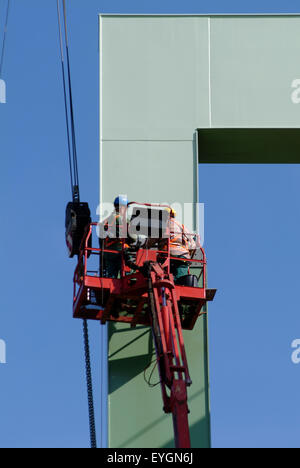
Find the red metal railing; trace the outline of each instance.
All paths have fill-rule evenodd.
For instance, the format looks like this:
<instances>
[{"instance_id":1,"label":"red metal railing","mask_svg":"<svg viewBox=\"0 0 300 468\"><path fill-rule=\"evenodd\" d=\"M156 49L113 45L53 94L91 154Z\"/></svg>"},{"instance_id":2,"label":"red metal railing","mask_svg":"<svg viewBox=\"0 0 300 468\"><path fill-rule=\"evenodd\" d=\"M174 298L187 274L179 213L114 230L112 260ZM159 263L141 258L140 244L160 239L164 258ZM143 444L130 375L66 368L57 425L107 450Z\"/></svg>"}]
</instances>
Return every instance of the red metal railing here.
<instances>
[{"instance_id":1,"label":"red metal railing","mask_svg":"<svg viewBox=\"0 0 300 468\"><path fill-rule=\"evenodd\" d=\"M88 265L88 258L92 255L102 258L104 253L109 253L117 255L121 255L121 278L125 277L130 272L130 268L127 267L125 263L125 256L124 254L127 249L126 239L121 239L122 249L117 251L110 249L104 247L105 239L102 241L103 246L99 247L90 246L92 237L93 229L98 228L99 223L91 223L87 228L85 236L82 241L80 253L77 266L74 273L74 297L76 297L76 285L78 286L82 283L83 277L89 276ZM167 250L160 250L152 245L150 248L145 247L139 250L139 257L141 261L146 261L147 259L151 259L163 265L167 269L167 273L170 273L170 262L173 260L177 261L180 260L189 264L189 270L198 268L201 270L197 280L203 282L202 288L206 288L206 258L204 250L200 245L199 235L189 234L192 238L196 245L196 247L193 258L184 258L172 257L170 254L170 238L166 238L167 244ZM99 261L99 268L98 275L93 275L100 277L104 275ZM201 257L199 258L195 258L195 254Z\"/></svg>"}]
</instances>

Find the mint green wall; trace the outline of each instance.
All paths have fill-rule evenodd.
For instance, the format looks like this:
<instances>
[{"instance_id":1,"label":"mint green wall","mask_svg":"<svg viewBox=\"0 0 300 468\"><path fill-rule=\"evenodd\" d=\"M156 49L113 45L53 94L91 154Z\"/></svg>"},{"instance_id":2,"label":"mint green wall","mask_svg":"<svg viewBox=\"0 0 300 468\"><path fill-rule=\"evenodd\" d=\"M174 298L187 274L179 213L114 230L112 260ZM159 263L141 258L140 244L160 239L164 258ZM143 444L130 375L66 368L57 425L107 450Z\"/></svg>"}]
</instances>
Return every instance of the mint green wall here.
<instances>
[{"instance_id":1,"label":"mint green wall","mask_svg":"<svg viewBox=\"0 0 300 468\"><path fill-rule=\"evenodd\" d=\"M102 139L107 140L173 140L191 140L195 128L221 127L299 127L300 80L298 61L300 50L299 38L300 16L101 16L100 20L102 32L100 42L102 57L101 80L103 84L102 105Z\"/></svg>"},{"instance_id":2,"label":"mint green wall","mask_svg":"<svg viewBox=\"0 0 300 468\"><path fill-rule=\"evenodd\" d=\"M103 108L102 123L102 136L104 140L159 140L192 140L194 130L200 125L208 125L208 45L207 18L158 17L102 16L100 20L101 37L100 46L102 53L102 81L103 85L102 104Z\"/></svg>"},{"instance_id":3,"label":"mint green wall","mask_svg":"<svg viewBox=\"0 0 300 468\"><path fill-rule=\"evenodd\" d=\"M146 141L129 141L123 142L117 141L109 142L103 142L102 183L103 200L112 201L118 193L126 193L130 200L142 202L174 202L179 201L183 203L194 202L197 197L197 185L196 180L197 164L194 141ZM111 175L105 178L105 174Z\"/></svg>"},{"instance_id":4,"label":"mint green wall","mask_svg":"<svg viewBox=\"0 0 300 468\"><path fill-rule=\"evenodd\" d=\"M126 325L111 325L109 336L109 446L113 448L135 448L139 447L146 448L174 447L172 417L163 413L160 386L150 388L144 380L144 369L155 359L150 329L140 327L136 330L130 330ZM210 443L208 391L207 383L208 379L206 357L206 320L202 317L193 332L184 332L184 336L193 384L188 391L189 407L191 411L189 418L192 447L209 447ZM151 383L157 383L159 378L156 370L151 379ZM154 364L146 370L146 376L149 377Z\"/></svg>"},{"instance_id":5,"label":"mint green wall","mask_svg":"<svg viewBox=\"0 0 300 468\"><path fill-rule=\"evenodd\" d=\"M212 126L220 127L299 127L300 108L292 102L291 96L293 91L292 82L300 77L298 58L300 51L299 35L300 21L300 16L273 17L269 16L246 16L244 17L216 17L211 19L211 90Z\"/></svg>"},{"instance_id":6,"label":"mint green wall","mask_svg":"<svg viewBox=\"0 0 300 468\"><path fill-rule=\"evenodd\" d=\"M137 201L172 202L196 202L198 190L196 129L233 128L257 128L299 127L300 80L298 60L300 53L300 17L245 16L227 17L183 16L120 16L100 16L100 201L109 202L119 193L127 193L129 198ZM143 379L143 370L153 356L148 334L144 329L134 331L111 325L109 345L109 447L149 447L172 446L173 435L169 417L163 414L159 388L150 390ZM201 318L195 331L184 333L193 383L189 393L191 412L190 418L193 447L210 446L207 328L206 319ZM204 134L207 156L204 162L239 162L243 154L243 147L237 134L232 141L225 132L216 134L221 144L210 142L212 133ZM257 145L251 144L252 150L247 152L247 162L257 161L256 152ZM223 151L222 139L226 140L229 154ZM199 157L201 162L201 145L199 145ZM270 141L265 135L262 142ZM265 152L259 147L260 155Z\"/></svg>"},{"instance_id":7,"label":"mint green wall","mask_svg":"<svg viewBox=\"0 0 300 468\"><path fill-rule=\"evenodd\" d=\"M190 110L194 105L194 91L198 86L198 67L197 56L207 57L207 33L198 26L207 22L196 18L191 29L190 21L168 18L168 29L156 18L142 18L137 22L135 18L120 18L102 17L100 21L100 67L101 85L100 89L101 129L100 153L101 157L101 201L112 201L117 193L126 193L131 200L159 202L196 202L198 190L197 175L197 151L195 133L197 120L207 120L206 109L201 107L190 115ZM132 331L126 327L111 325L109 336L109 403L108 410L110 447L172 447L174 438L171 417L163 413L160 386L150 390L143 378L143 371L153 357L152 340L147 329ZM210 443L207 368L206 325L205 319L201 319L196 330L185 335L191 374L194 382L189 391L191 432L193 445L207 447ZM184 39L190 41L190 49L185 55L184 64L178 62L177 53ZM203 76L201 99L208 101L208 85L207 76ZM196 51L192 48L195 32L199 39ZM181 91L184 82L188 86L184 96ZM153 379L159 378L155 372Z\"/></svg>"}]
</instances>

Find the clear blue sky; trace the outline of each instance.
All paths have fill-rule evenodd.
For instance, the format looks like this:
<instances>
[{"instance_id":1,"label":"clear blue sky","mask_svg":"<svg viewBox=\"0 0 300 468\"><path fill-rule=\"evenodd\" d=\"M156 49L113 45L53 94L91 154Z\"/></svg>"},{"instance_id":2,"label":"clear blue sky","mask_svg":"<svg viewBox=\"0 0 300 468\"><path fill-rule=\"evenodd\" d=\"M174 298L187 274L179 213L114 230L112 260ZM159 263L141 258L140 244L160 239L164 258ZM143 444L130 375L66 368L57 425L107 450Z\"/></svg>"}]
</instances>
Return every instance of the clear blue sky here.
<instances>
[{"instance_id":1,"label":"clear blue sky","mask_svg":"<svg viewBox=\"0 0 300 468\"><path fill-rule=\"evenodd\" d=\"M68 261L64 241L64 208L70 197L63 102L57 31L56 0L12 0L3 77L7 84L7 104L0 106L0 141L1 253L0 338L7 342L7 364L0 367L0 447L87 447L89 443L81 323L73 320L71 307L74 261ZM299 192L300 170L299 166L204 166L201 170L201 200L206 206L206 229L205 240L209 264L209 283L219 289L210 319L210 353L212 437L214 447L300 447L300 407L299 402L300 366L291 364L291 342L300 336L299 303L300 226L299 219ZM283 1L206 2L190 1L121 1L71 0L69 11L70 40L82 198L89 201L95 217L98 200L98 13L221 13L300 12L299 2ZM91 328L96 397L99 393L99 326L92 323ZM0 31L2 31L6 1L0 0ZM96 410L99 415L100 401L96 398Z\"/></svg>"}]
</instances>

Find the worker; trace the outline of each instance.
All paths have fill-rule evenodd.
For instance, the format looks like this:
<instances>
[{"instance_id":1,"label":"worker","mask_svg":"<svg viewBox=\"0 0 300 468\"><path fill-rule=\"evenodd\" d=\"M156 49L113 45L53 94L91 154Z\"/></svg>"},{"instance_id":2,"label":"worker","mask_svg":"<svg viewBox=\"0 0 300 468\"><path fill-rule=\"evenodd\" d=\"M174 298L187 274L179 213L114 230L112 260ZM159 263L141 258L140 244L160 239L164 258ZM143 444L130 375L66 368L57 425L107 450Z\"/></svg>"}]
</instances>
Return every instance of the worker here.
<instances>
[{"instance_id":1,"label":"worker","mask_svg":"<svg viewBox=\"0 0 300 468\"><path fill-rule=\"evenodd\" d=\"M190 260L194 254L196 249L196 244L192 235L185 226L180 223L175 219L176 215L176 211L173 209L169 209L170 216L169 223L170 254L170 257L176 257L170 260L170 272L173 273L175 285L180 278L189 274L189 270ZM164 245L160 244L160 248L167 250L167 240L165 239L162 241Z\"/></svg>"},{"instance_id":2,"label":"worker","mask_svg":"<svg viewBox=\"0 0 300 468\"><path fill-rule=\"evenodd\" d=\"M117 278L121 272L122 262L122 254L121 254L124 242L127 237L127 212L128 200L126 196L117 196L114 202L114 211L102 224L103 234L104 234L101 245L103 246L104 250L101 257L101 270L104 277ZM117 251L115 252L106 252L105 250Z\"/></svg>"}]
</instances>

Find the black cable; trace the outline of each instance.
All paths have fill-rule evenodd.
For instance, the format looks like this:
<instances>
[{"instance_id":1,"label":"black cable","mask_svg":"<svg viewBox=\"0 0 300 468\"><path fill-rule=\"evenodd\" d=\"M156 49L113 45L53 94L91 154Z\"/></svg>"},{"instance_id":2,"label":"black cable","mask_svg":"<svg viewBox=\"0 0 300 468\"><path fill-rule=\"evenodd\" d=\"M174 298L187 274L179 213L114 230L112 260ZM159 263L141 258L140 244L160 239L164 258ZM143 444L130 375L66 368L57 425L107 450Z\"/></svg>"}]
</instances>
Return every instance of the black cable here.
<instances>
[{"instance_id":1,"label":"black cable","mask_svg":"<svg viewBox=\"0 0 300 468\"><path fill-rule=\"evenodd\" d=\"M156 368L158 363L157 360L158 359L154 359L146 366L143 372L143 376L144 380L148 385L151 388L153 388L161 384L161 380L160 380L156 383L151 383L151 379ZM146 377L146 374L147 368L148 370L153 363L154 365L151 371L149 378Z\"/></svg>"},{"instance_id":2,"label":"black cable","mask_svg":"<svg viewBox=\"0 0 300 468\"><path fill-rule=\"evenodd\" d=\"M93 394L92 376L91 369L90 350L89 343L88 324L86 318L83 321L84 345L85 353L86 375L87 387L89 416L90 434L91 448L97 448L96 436L95 417Z\"/></svg>"},{"instance_id":3,"label":"black cable","mask_svg":"<svg viewBox=\"0 0 300 468\"><path fill-rule=\"evenodd\" d=\"M62 69L64 96L66 121L68 145L69 161L70 174L73 202L80 202L79 189L79 180L76 145L75 130L72 92L71 85L71 76L68 41L66 14L66 7L65 0L63 0L63 5L65 32L65 42L67 61L67 72L68 80L66 80L63 46L63 37L61 21L60 4L59 0L57 0L57 8L60 46L61 54ZM96 436L95 417L92 378L90 352L89 342L88 325L86 318L83 322L84 346L85 354L86 376L88 403L91 448L97 448ZM67 84L69 89L67 94Z\"/></svg>"},{"instance_id":4,"label":"black cable","mask_svg":"<svg viewBox=\"0 0 300 468\"><path fill-rule=\"evenodd\" d=\"M63 83L64 97L65 109L66 123L67 135L68 147L69 165L71 185L71 191L73 197L73 186L74 186L72 166L71 145L70 137L69 118L68 107L66 87L66 83L64 63L63 44L62 34L61 21L59 4L59 0L57 0L58 25L59 29L59 37L60 43L61 59L62 71Z\"/></svg>"},{"instance_id":5,"label":"black cable","mask_svg":"<svg viewBox=\"0 0 300 468\"><path fill-rule=\"evenodd\" d=\"M74 112L71 79L71 73L69 53L68 42L67 20L66 15L66 5L65 0L63 0L64 35L64 39L63 37L60 7L60 0L57 0L58 21L62 68L63 84L66 120L68 144L70 174L73 202L80 202L79 181L79 176L77 156L76 140L75 133ZM66 58L67 64L65 65L63 48L65 47L66 53Z\"/></svg>"},{"instance_id":6,"label":"black cable","mask_svg":"<svg viewBox=\"0 0 300 468\"><path fill-rule=\"evenodd\" d=\"M60 45L61 61L62 68L63 86L64 95L65 113L66 121L67 137L68 147L69 167L70 173L71 191L73 197L73 189L74 185L73 174L72 164L71 147L70 132L69 117L66 85L65 68L64 63L63 42L61 22L61 16L60 11L59 0L57 0L57 10L58 18L59 36Z\"/></svg>"},{"instance_id":7,"label":"black cable","mask_svg":"<svg viewBox=\"0 0 300 468\"><path fill-rule=\"evenodd\" d=\"M68 80L69 94L70 110L71 128L72 136L73 154L73 158L74 184L74 195L78 201L80 200L79 187L79 177L78 168L77 153L75 131L75 126L73 105L73 101L71 79L70 61L69 52L68 36L67 21L66 6L66 2L67 1L63 0L64 22L65 33L66 49L67 62Z\"/></svg>"},{"instance_id":8,"label":"black cable","mask_svg":"<svg viewBox=\"0 0 300 468\"><path fill-rule=\"evenodd\" d=\"M79 193L79 176L78 171L77 150L76 146L75 129L74 115L73 106L72 90L71 83L70 66L69 55L69 51L67 47L67 53L68 73L69 89L70 103L71 125L72 134L73 152L73 162L74 174L75 186L77 187L78 193L78 198L80 198Z\"/></svg>"},{"instance_id":9,"label":"black cable","mask_svg":"<svg viewBox=\"0 0 300 468\"><path fill-rule=\"evenodd\" d=\"M2 72L3 68L4 58L5 49L7 32L8 27L8 23L10 7L10 0L7 0L7 6L5 24L3 38L1 55L0 66L0 79L2 76Z\"/></svg>"}]
</instances>

